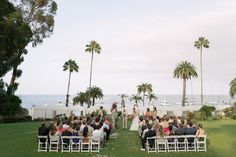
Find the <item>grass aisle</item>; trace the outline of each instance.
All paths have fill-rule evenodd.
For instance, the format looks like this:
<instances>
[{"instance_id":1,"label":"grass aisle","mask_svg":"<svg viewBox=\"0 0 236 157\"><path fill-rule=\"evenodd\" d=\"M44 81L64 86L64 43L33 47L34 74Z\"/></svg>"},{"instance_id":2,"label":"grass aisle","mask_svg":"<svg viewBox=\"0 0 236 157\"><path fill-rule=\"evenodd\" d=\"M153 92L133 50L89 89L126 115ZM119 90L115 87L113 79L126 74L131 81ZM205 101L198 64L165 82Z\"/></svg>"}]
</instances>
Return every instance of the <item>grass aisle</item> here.
<instances>
[{"instance_id":1,"label":"grass aisle","mask_svg":"<svg viewBox=\"0 0 236 157\"><path fill-rule=\"evenodd\" d=\"M221 120L219 121L209 121L203 122L204 127L205 126L208 137L210 139L210 143L208 148L208 152L194 152L158 153L149 153L140 151L140 143L139 138L137 132L132 132L128 130L124 130L120 127L121 123L119 120L118 126L111 138L103 149L99 154L105 157L157 157L198 157L236 157L236 136L234 136L236 129L236 121L230 120ZM98 157L98 153L53 153L49 152L45 153L37 153L37 143L36 141L37 129L40 123L38 122L31 122L29 123L0 124L0 157Z\"/></svg>"}]
</instances>

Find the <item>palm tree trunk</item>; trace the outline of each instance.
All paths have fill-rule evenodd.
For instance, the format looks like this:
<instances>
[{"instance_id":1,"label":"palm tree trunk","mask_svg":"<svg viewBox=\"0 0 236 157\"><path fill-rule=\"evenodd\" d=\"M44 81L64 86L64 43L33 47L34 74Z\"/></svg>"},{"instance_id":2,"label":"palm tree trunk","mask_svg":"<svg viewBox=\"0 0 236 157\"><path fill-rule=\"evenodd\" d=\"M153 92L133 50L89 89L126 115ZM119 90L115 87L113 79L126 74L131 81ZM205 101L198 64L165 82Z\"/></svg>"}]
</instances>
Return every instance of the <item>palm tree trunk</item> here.
<instances>
[{"instance_id":1,"label":"palm tree trunk","mask_svg":"<svg viewBox=\"0 0 236 157\"><path fill-rule=\"evenodd\" d=\"M186 92L186 79L183 79L183 89L182 102L182 106L185 106L185 102Z\"/></svg>"},{"instance_id":2,"label":"palm tree trunk","mask_svg":"<svg viewBox=\"0 0 236 157\"><path fill-rule=\"evenodd\" d=\"M71 72L69 72L69 77L67 90L66 101L66 107L68 107L69 99L69 94L70 82L71 76Z\"/></svg>"},{"instance_id":3,"label":"palm tree trunk","mask_svg":"<svg viewBox=\"0 0 236 157\"><path fill-rule=\"evenodd\" d=\"M17 71L18 66L14 66L13 69L12 75L10 83L10 86L14 84L16 79Z\"/></svg>"},{"instance_id":4,"label":"palm tree trunk","mask_svg":"<svg viewBox=\"0 0 236 157\"><path fill-rule=\"evenodd\" d=\"M93 97L92 102L92 106L96 105L95 104L95 97Z\"/></svg>"},{"instance_id":5,"label":"palm tree trunk","mask_svg":"<svg viewBox=\"0 0 236 157\"><path fill-rule=\"evenodd\" d=\"M93 59L94 53L92 52L91 62L90 69L90 76L89 89L91 87L92 75L92 71L93 67L92 69L93 65Z\"/></svg>"},{"instance_id":6,"label":"palm tree trunk","mask_svg":"<svg viewBox=\"0 0 236 157\"><path fill-rule=\"evenodd\" d=\"M144 108L144 103L145 99L144 101L145 97L145 93L143 93L143 106Z\"/></svg>"},{"instance_id":7,"label":"palm tree trunk","mask_svg":"<svg viewBox=\"0 0 236 157\"><path fill-rule=\"evenodd\" d=\"M200 67L201 81L201 105L203 105L203 82L202 69L202 46L200 49Z\"/></svg>"}]
</instances>

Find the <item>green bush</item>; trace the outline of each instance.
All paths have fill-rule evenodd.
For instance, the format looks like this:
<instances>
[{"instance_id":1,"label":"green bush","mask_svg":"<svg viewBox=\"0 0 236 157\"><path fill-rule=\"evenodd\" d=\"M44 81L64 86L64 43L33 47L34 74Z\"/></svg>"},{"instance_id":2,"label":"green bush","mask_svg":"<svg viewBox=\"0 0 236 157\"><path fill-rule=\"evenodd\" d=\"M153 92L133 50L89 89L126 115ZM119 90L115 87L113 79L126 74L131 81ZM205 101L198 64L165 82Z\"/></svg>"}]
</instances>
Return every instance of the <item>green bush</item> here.
<instances>
[{"instance_id":1,"label":"green bush","mask_svg":"<svg viewBox=\"0 0 236 157\"><path fill-rule=\"evenodd\" d=\"M212 113L217 109L213 106L207 106L205 105L201 107L199 111L201 112L201 116L202 120L211 119L212 119Z\"/></svg>"}]
</instances>

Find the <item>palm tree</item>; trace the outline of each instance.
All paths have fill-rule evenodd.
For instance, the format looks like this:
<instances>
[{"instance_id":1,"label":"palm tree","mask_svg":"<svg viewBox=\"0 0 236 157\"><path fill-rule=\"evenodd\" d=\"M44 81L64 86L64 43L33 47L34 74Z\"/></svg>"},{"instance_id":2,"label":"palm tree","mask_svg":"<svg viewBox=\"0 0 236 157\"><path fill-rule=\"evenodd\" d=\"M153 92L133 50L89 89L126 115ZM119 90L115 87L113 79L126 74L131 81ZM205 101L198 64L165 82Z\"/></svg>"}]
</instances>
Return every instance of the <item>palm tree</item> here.
<instances>
[{"instance_id":1,"label":"palm tree","mask_svg":"<svg viewBox=\"0 0 236 157\"><path fill-rule=\"evenodd\" d=\"M84 103L85 103L89 104L90 98L88 93L86 92L81 92L77 94L77 96L73 98L73 105L75 105L79 103L82 107Z\"/></svg>"},{"instance_id":2,"label":"palm tree","mask_svg":"<svg viewBox=\"0 0 236 157\"><path fill-rule=\"evenodd\" d=\"M230 83L230 89L229 93L232 98L236 95L236 76Z\"/></svg>"},{"instance_id":3,"label":"palm tree","mask_svg":"<svg viewBox=\"0 0 236 157\"><path fill-rule=\"evenodd\" d=\"M71 73L74 72L78 72L79 68L79 67L75 61L70 59L69 61L68 59L67 63L66 61L63 67L63 71L67 71L68 69L69 73L69 77L67 90L66 99L66 107L68 107L69 97L69 91L70 85Z\"/></svg>"},{"instance_id":4,"label":"palm tree","mask_svg":"<svg viewBox=\"0 0 236 157\"><path fill-rule=\"evenodd\" d=\"M86 45L86 47L85 51L91 53L92 54L91 59L90 71L90 75L89 88L91 87L92 75L93 59L94 53L100 54L101 49L100 45L95 41L94 40L90 41L90 43Z\"/></svg>"},{"instance_id":5,"label":"palm tree","mask_svg":"<svg viewBox=\"0 0 236 157\"><path fill-rule=\"evenodd\" d=\"M125 106L125 98L127 98L129 96L125 94L120 94L118 95L121 99L121 108L124 108Z\"/></svg>"},{"instance_id":6,"label":"palm tree","mask_svg":"<svg viewBox=\"0 0 236 157\"><path fill-rule=\"evenodd\" d=\"M178 64L174 71L174 78L181 79L183 79L183 91L182 102L182 106L185 106L185 102L186 90L186 80L193 78L197 78L198 76L198 74L197 74L195 66L193 66L190 62L186 61L182 61L182 62Z\"/></svg>"},{"instance_id":7,"label":"palm tree","mask_svg":"<svg viewBox=\"0 0 236 157\"><path fill-rule=\"evenodd\" d=\"M137 106L139 102L142 101L142 97L138 94L135 95L133 94L130 99L130 101L134 101Z\"/></svg>"},{"instance_id":8,"label":"palm tree","mask_svg":"<svg viewBox=\"0 0 236 157\"><path fill-rule=\"evenodd\" d=\"M195 48L200 49L200 67L201 83L201 105L203 105L203 83L202 68L202 49L205 48L209 48L209 46L210 42L208 41L209 40L203 37L199 37L199 38L196 42L195 40L194 47L197 47Z\"/></svg>"},{"instance_id":9,"label":"palm tree","mask_svg":"<svg viewBox=\"0 0 236 157\"><path fill-rule=\"evenodd\" d=\"M103 96L102 89L101 88L94 86L90 87L87 89L87 91L89 94L89 95L92 99L92 105L93 107L95 103L95 99L102 99L104 95ZM89 106L87 107L90 107L90 103Z\"/></svg>"},{"instance_id":10,"label":"palm tree","mask_svg":"<svg viewBox=\"0 0 236 157\"><path fill-rule=\"evenodd\" d=\"M142 102L143 100L143 105L144 107L145 96L147 92L148 94L152 93L153 89L152 91L152 84L146 83L142 83L142 84L137 86L138 95L139 94L143 93Z\"/></svg>"},{"instance_id":11,"label":"palm tree","mask_svg":"<svg viewBox=\"0 0 236 157\"><path fill-rule=\"evenodd\" d=\"M149 101L148 105L150 106L151 101L153 100L157 100L157 96L153 93L150 93L147 97Z\"/></svg>"}]
</instances>

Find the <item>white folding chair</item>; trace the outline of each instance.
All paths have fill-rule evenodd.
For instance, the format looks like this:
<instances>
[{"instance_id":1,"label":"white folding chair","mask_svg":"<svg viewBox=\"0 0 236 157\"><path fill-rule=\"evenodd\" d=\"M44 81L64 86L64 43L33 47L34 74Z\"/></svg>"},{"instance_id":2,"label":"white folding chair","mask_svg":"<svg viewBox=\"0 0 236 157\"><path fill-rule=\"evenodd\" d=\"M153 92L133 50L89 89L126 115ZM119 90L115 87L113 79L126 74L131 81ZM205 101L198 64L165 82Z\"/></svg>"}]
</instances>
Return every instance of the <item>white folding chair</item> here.
<instances>
[{"instance_id":1,"label":"white folding chair","mask_svg":"<svg viewBox=\"0 0 236 157\"><path fill-rule=\"evenodd\" d=\"M50 140L49 151L52 152L58 152L59 150L59 136L51 136L48 138L50 138L49 142Z\"/></svg>"},{"instance_id":2,"label":"white folding chair","mask_svg":"<svg viewBox=\"0 0 236 157\"><path fill-rule=\"evenodd\" d=\"M166 152L167 151L166 146L166 138L164 137L157 137L156 140L156 145L158 154L160 152Z\"/></svg>"},{"instance_id":3,"label":"white folding chair","mask_svg":"<svg viewBox=\"0 0 236 157\"><path fill-rule=\"evenodd\" d=\"M100 150L100 140L95 140L91 138L90 143L91 152L99 152Z\"/></svg>"},{"instance_id":4,"label":"white folding chair","mask_svg":"<svg viewBox=\"0 0 236 157\"><path fill-rule=\"evenodd\" d=\"M207 135L200 135L202 136L198 136L196 142L197 140L197 151L205 151L206 153L207 149L206 144Z\"/></svg>"},{"instance_id":5,"label":"white folding chair","mask_svg":"<svg viewBox=\"0 0 236 157\"><path fill-rule=\"evenodd\" d=\"M81 142L80 138L82 137L76 136L72 136L71 139L71 152L80 152L81 146Z\"/></svg>"},{"instance_id":6,"label":"white folding chair","mask_svg":"<svg viewBox=\"0 0 236 157\"><path fill-rule=\"evenodd\" d=\"M47 152L48 146L48 136L38 136L38 152Z\"/></svg>"},{"instance_id":7,"label":"white folding chair","mask_svg":"<svg viewBox=\"0 0 236 157\"><path fill-rule=\"evenodd\" d=\"M61 152L70 152L71 144L71 136L61 136Z\"/></svg>"},{"instance_id":8,"label":"white folding chair","mask_svg":"<svg viewBox=\"0 0 236 157\"><path fill-rule=\"evenodd\" d=\"M81 152L90 152L90 137L86 138L82 137L81 140Z\"/></svg>"},{"instance_id":9,"label":"white folding chair","mask_svg":"<svg viewBox=\"0 0 236 157\"><path fill-rule=\"evenodd\" d=\"M186 136L182 135L183 136L176 136L176 142L177 150L178 152L185 151L186 151Z\"/></svg>"},{"instance_id":10,"label":"white folding chair","mask_svg":"<svg viewBox=\"0 0 236 157\"><path fill-rule=\"evenodd\" d=\"M156 136L154 137L147 137L146 142L146 148L149 154L151 152L156 152L157 151L156 144Z\"/></svg>"},{"instance_id":11,"label":"white folding chair","mask_svg":"<svg viewBox=\"0 0 236 157\"><path fill-rule=\"evenodd\" d=\"M186 140L187 144L186 142L187 151L196 151L196 142L197 144L196 140L196 136L194 135L186 135Z\"/></svg>"},{"instance_id":12,"label":"white folding chair","mask_svg":"<svg viewBox=\"0 0 236 157\"><path fill-rule=\"evenodd\" d=\"M176 152L176 136L167 136L166 139L167 151L170 152Z\"/></svg>"}]
</instances>

